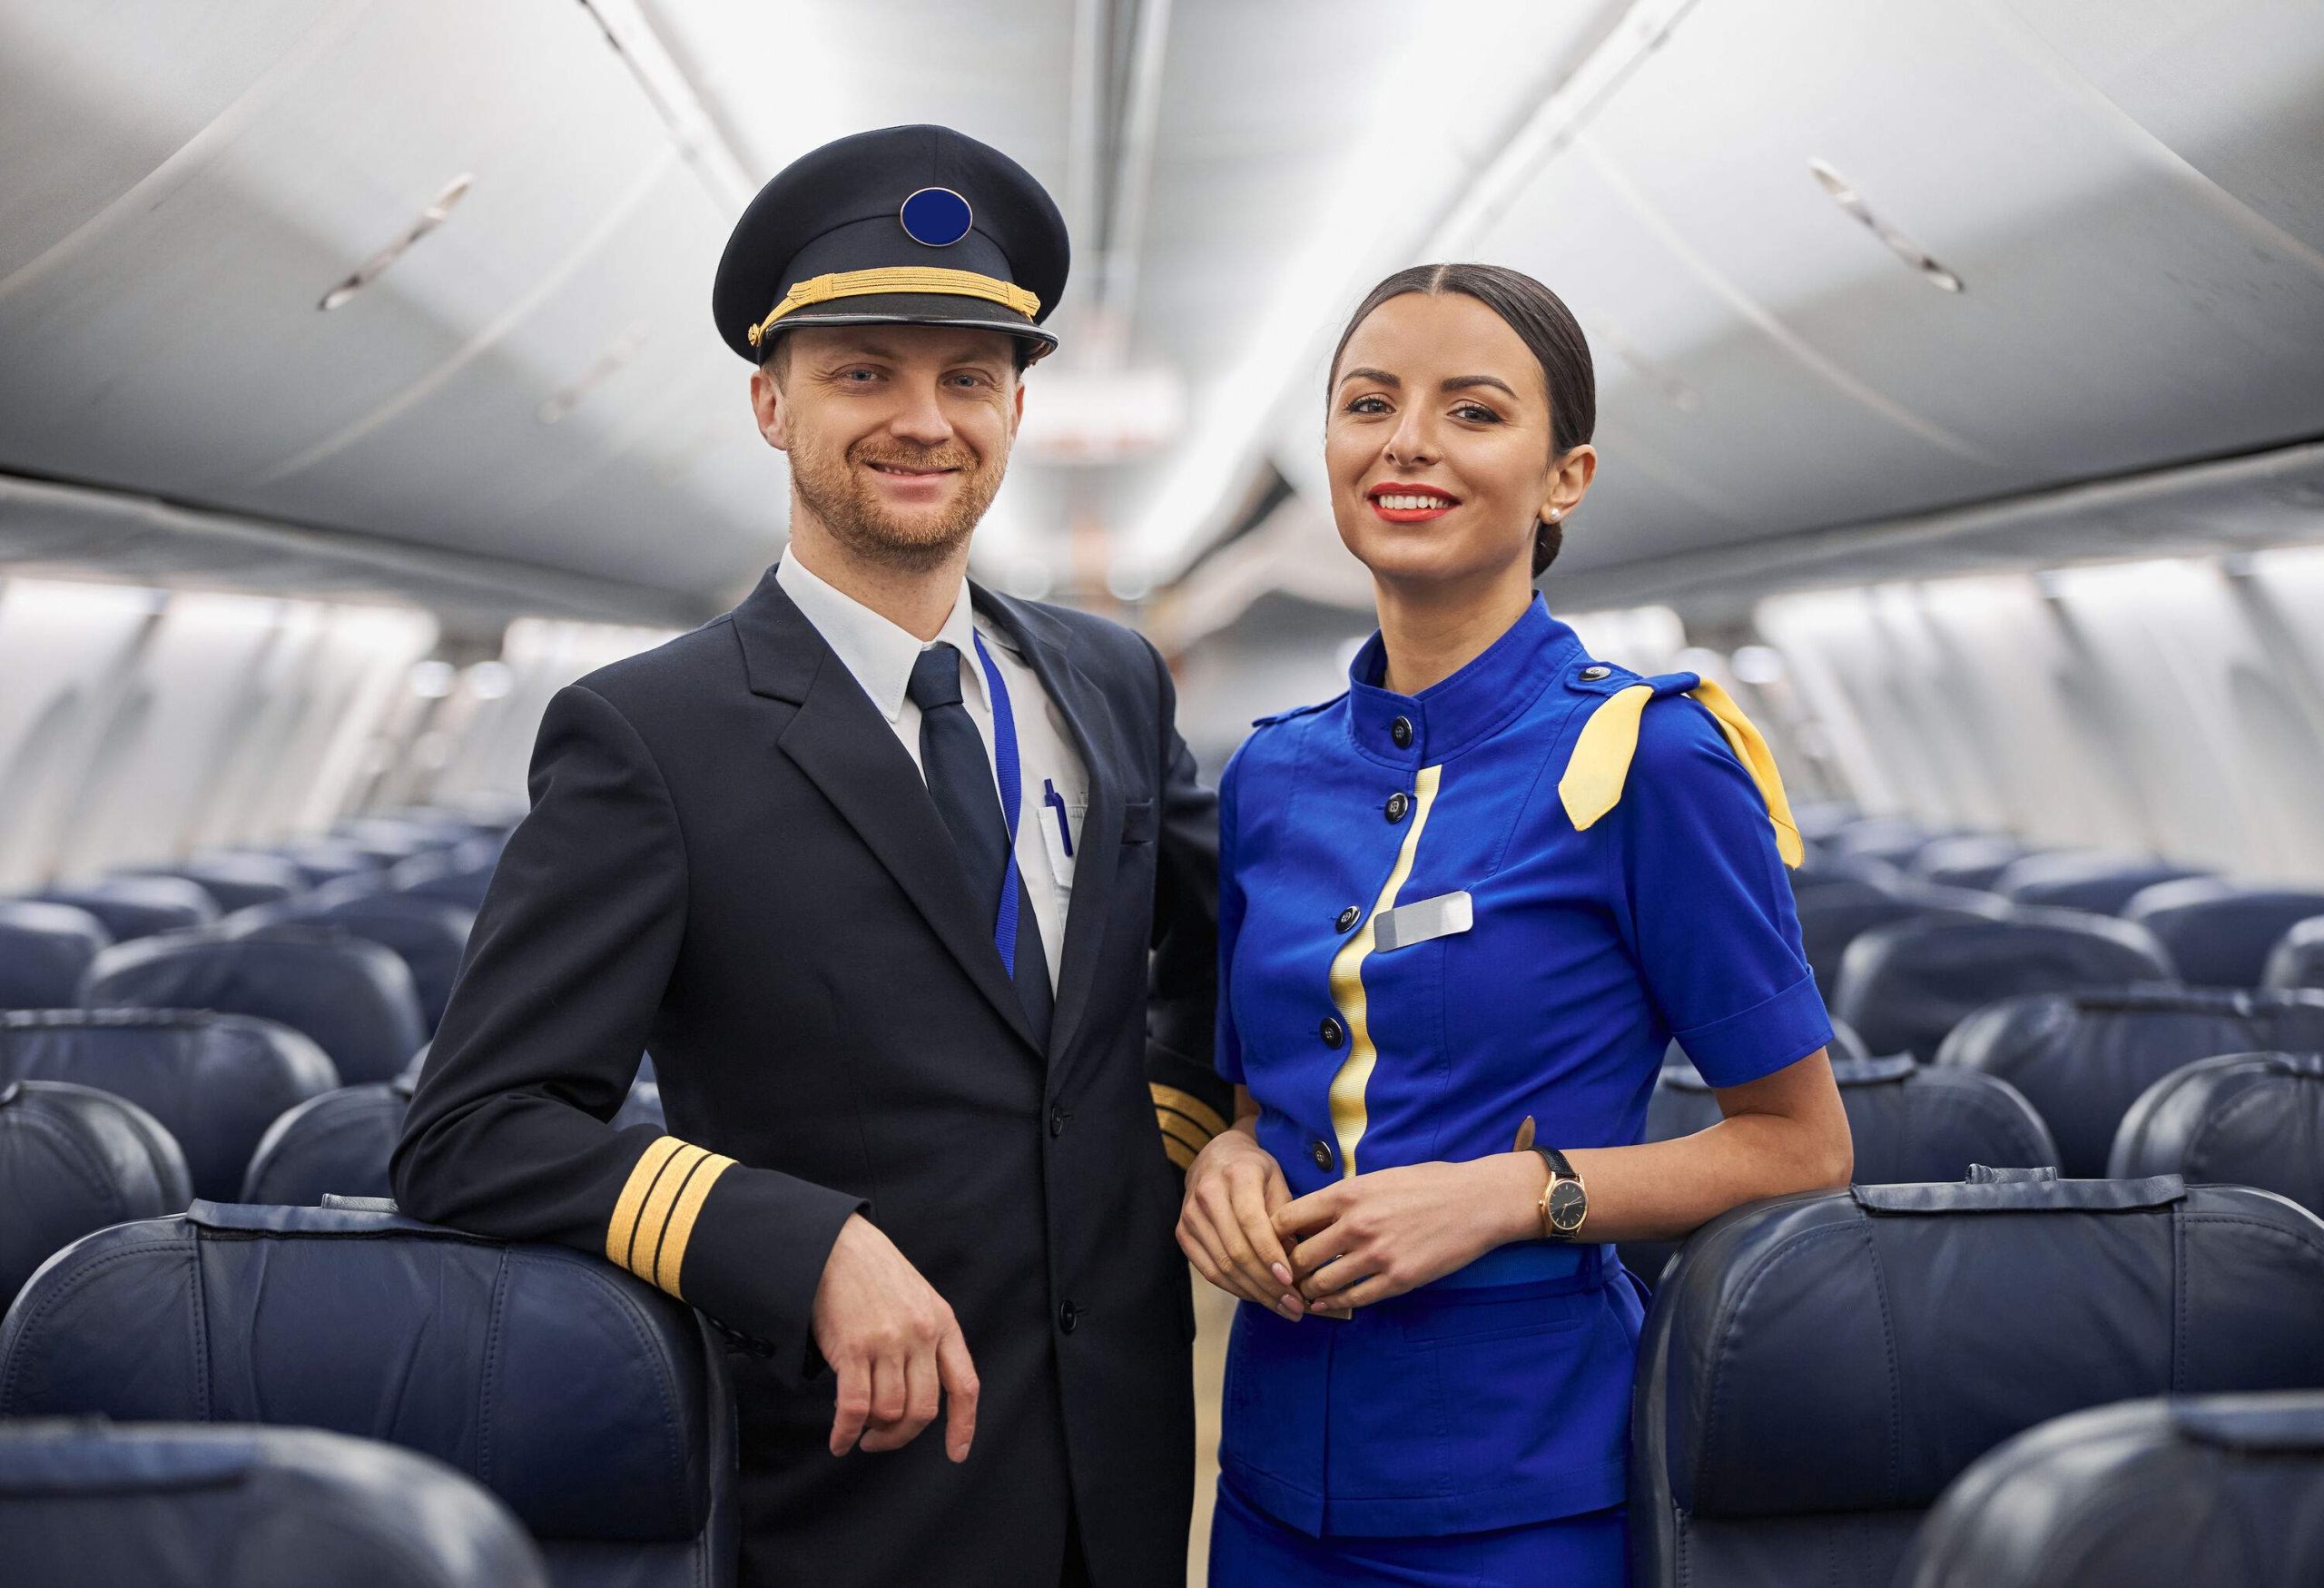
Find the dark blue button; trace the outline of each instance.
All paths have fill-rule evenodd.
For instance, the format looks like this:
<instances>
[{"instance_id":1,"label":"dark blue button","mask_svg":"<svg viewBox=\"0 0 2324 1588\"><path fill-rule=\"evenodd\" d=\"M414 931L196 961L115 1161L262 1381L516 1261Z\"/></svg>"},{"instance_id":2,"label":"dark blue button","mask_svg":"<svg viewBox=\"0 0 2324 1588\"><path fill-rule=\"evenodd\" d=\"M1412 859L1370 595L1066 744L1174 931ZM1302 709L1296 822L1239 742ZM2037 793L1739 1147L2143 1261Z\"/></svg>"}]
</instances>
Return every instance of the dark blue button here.
<instances>
[{"instance_id":1,"label":"dark blue button","mask_svg":"<svg viewBox=\"0 0 2324 1588\"><path fill-rule=\"evenodd\" d=\"M960 241L970 230L973 217L970 206L962 195L943 187L921 188L906 198L900 210L900 221L907 234L921 244L933 247L949 246Z\"/></svg>"}]
</instances>

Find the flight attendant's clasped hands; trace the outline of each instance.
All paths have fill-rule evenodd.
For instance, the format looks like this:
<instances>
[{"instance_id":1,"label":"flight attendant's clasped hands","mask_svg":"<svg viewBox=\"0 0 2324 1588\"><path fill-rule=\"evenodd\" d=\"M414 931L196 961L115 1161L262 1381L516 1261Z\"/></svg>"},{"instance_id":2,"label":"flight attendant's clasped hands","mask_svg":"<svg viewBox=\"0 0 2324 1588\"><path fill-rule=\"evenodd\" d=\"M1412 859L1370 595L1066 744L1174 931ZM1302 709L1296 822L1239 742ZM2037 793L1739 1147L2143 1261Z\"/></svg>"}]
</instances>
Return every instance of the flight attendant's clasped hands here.
<instances>
[{"instance_id":1,"label":"flight attendant's clasped hands","mask_svg":"<svg viewBox=\"0 0 2324 1588\"><path fill-rule=\"evenodd\" d=\"M1325 458L1339 535L1373 575L1379 621L1338 699L1263 720L1222 778L1218 1068L1236 1086L1237 1119L1190 1168L1177 1237L1201 1274L1241 1298L1229 1346L1212 1583L1541 1583L1609 1588L1624 1582L1627 1418L1643 1297L1610 1242L1677 1238L1741 1201L1847 1181L1852 1147L1825 1050L1832 1031L1803 956L1784 866L1800 858L1787 804L1763 740L1717 685L1686 674L1647 678L1592 657L1533 591L1594 477L1594 389L1587 344L1565 305L1536 281L1496 267L1451 264L1402 271L1378 286L1353 317L1331 367ZM1717 1093L1722 1121L1683 1140L1640 1144L1652 1082L1674 1036Z\"/></svg>"}]
</instances>

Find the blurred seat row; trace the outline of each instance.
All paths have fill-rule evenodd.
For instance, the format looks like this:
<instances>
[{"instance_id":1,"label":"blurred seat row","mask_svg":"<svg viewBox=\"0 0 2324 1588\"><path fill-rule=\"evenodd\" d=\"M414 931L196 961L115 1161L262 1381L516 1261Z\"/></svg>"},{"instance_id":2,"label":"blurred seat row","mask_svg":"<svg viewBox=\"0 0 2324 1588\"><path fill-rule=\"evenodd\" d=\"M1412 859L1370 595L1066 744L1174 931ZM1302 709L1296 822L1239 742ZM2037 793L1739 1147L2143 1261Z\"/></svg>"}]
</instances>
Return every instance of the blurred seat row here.
<instances>
[{"instance_id":1,"label":"blurred seat row","mask_svg":"<svg viewBox=\"0 0 2324 1588\"><path fill-rule=\"evenodd\" d=\"M1640 1583L2112 1583L2324 1582L2317 1538L2260 1524L2324 1492L2324 991L2307 988L2324 895L2230 883L2152 859L2036 854L2004 837L1927 834L1894 822L1801 813L1813 852L1795 880L1810 959L1843 1020L1834 1063L1856 1138L1857 1186L1738 1208L1677 1249L1625 1248L1632 1269L1656 1281L1637 1397L1631 1514ZM734 1577L733 1428L720 1337L681 1305L576 1252L493 1244L400 1218L387 1200L387 1160L504 833L453 816L406 812L316 839L0 903L0 1527L25 1583L313 1581L719 1584ZM1675 1138L1715 1122L1718 1102L1675 1048L1651 1099L1649 1135ZM616 1123L659 1127L650 1059ZM262 1562L251 1539L290 1541Z\"/></svg>"}]
</instances>

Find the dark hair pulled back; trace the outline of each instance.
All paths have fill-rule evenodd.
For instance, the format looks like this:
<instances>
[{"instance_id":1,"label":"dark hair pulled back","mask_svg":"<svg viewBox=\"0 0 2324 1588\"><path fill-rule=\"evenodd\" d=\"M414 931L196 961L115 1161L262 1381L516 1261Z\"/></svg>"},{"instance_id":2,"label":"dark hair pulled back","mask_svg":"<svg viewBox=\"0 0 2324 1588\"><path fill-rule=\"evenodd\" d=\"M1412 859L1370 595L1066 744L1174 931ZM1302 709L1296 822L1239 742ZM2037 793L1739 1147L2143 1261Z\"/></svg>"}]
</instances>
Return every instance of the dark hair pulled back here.
<instances>
[{"instance_id":1,"label":"dark hair pulled back","mask_svg":"<svg viewBox=\"0 0 2324 1588\"><path fill-rule=\"evenodd\" d=\"M1595 416L1594 367L1586 339L1570 310L1552 291L1520 271L1482 263L1449 262L1412 267L1389 275L1367 294L1350 318L1333 353L1327 381L1334 381L1348 341L1365 319L1384 302L1408 293L1462 293L1492 309L1525 343L1540 365L1552 415L1552 457L1561 457L1592 439ZM1562 526L1537 519L1532 566L1536 578L1551 566L1561 546Z\"/></svg>"}]
</instances>

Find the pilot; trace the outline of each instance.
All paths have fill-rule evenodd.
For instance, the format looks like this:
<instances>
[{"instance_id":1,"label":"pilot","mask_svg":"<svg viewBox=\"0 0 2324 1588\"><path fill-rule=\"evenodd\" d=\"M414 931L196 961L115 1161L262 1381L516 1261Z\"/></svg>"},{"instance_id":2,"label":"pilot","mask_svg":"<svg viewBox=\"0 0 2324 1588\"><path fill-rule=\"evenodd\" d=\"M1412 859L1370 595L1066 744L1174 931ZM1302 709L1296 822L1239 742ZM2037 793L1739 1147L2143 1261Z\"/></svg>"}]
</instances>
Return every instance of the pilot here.
<instances>
[{"instance_id":1,"label":"pilot","mask_svg":"<svg viewBox=\"0 0 2324 1588\"><path fill-rule=\"evenodd\" d=\"M1182 1585L1193 1473L1189 1276L1171 1238L1181 1168L1223 1123L1228 1091L1209 1066L1215 981L1216 810L1175 727L1170 676L1140 636L1088 615L1009 600L967 581L970 535L1000 482L1068 265L1065 225L1041 185L1004 154L947 128L910 125L847 137L799 158L748 204L719 262L711 306L723 340L749 363L755 422L791 464L790 546L736 609L561 690L546 709L531 768L531 812L507 843L394 1156L394 1185L405 1212L497 1238L566 1242L703 1310L721 1329L739 1412L743 1580L760 1584ZM668 1129L611 1123L647 1049L657 1068Z\"/></svg>"},{"instance_id":2,"label":"pilot","mask_svg":"<svg viewBox=\"0 0 2324 1588\"><path fill-rule=\"evenodd\" d=\"M1800 857L1781 784L1758 734L1716 685L1688 674L1647 679L1594 657L1532 589L1593 476L1591 370L1578 325L1547 288L1511 270L1450 264L1392 275L1358 308L1332 365L1324 466L1341 537L1373 576L1380 628L1354 656L1344 695L1259 723L1223 779L1219 1068L1240 1086L1238 1118L1190 1169L1180 1240L1204 1276L1240 1297L1230 1344L1210 1582L1217 1588L1317 1584L1521 1584L1615 1588L1625 1582L1625 1447L1642 1296L1610 1242L1677 1237L1740 1200L1846 1181L1849 1132L1825 1052L1832 1031L1804 957L1783 865ZM1665 1049L1674 1035L1716 1090L1726 1118L1688 1139L1637 1146Z\"/></svg>"}]
</instances>

